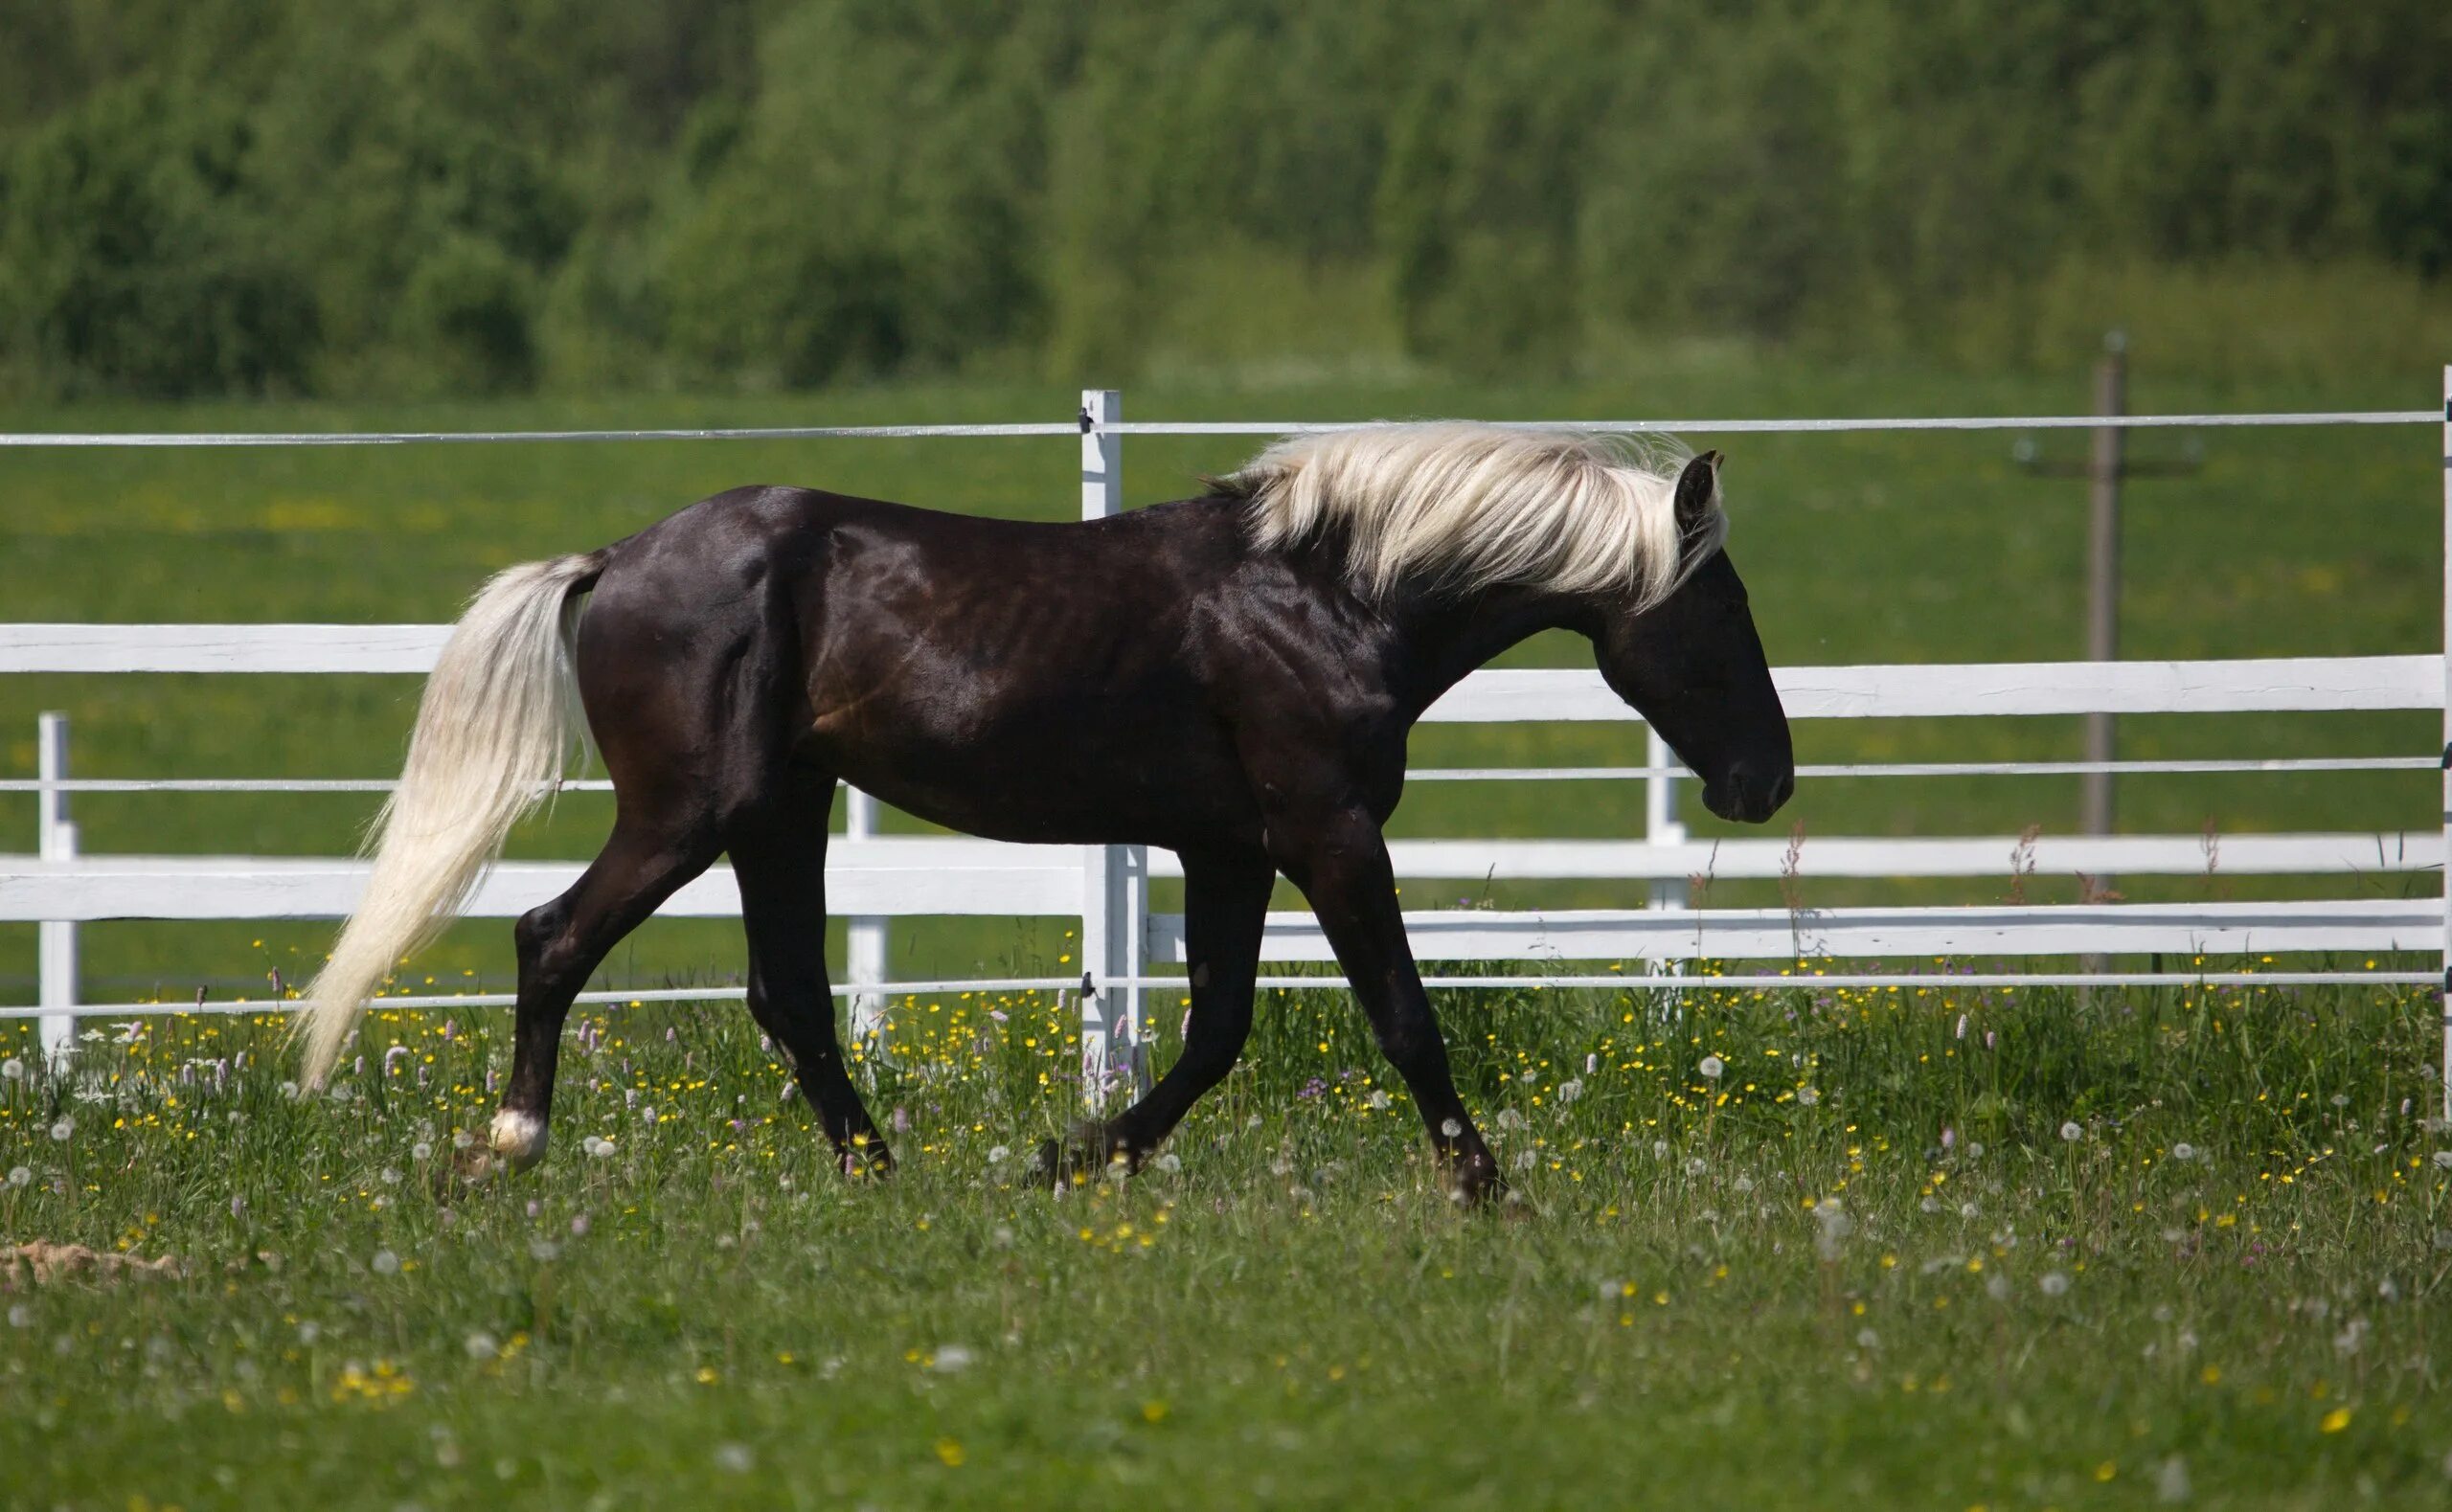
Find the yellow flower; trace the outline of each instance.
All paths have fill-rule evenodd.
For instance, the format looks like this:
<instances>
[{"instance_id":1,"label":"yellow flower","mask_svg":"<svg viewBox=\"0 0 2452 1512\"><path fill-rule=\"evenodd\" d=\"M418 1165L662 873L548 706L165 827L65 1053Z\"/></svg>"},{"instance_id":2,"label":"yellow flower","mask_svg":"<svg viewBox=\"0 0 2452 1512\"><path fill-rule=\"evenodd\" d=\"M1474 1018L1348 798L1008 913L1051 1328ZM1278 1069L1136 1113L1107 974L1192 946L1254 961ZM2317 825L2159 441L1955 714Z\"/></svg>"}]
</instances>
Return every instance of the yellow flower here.
<instances>
[{"instance_id":1,"label":"yellow flower","mask_svg":"<svg viewBox=\"0 0 2452 1512\"><path fill-rule=\"evenodd\" d=\"M956 1440L950 1437L942 1437L936 1442L935 1451L938 1458L947 1467L958 1467L965 1462L965 1455L963 1446Z\"/></svg>"},{"instance_id":2,"label":"yellow flower","mask_svg":"<svg viewBox=\"0 0 2452 1512\"><path fill-rule=\"evenodd\" d=\"M2345 1430L2352 1418L2352 1410L2345 1406L2336 1409L2327 1414L2320 1422L2320 1431L2327 1434L2336 1433Z\"/></svg>"}]
</instances>

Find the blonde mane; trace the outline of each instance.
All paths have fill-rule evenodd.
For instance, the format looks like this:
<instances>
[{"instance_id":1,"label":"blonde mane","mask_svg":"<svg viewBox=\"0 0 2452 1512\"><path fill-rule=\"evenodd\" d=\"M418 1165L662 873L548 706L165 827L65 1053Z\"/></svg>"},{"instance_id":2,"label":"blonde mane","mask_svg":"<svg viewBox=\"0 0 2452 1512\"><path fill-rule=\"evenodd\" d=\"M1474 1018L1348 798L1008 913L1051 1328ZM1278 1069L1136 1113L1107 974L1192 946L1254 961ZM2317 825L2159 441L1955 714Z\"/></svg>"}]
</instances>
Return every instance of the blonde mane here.
<instances>
[{"instance_id":1,"label":"blonde mane","mask_svg":"<svg viewBox=\"0 0 2452 1512\"><path fill-rule=\"evenodd\" d=\"M1573 594L1622 586L1633 590L1639 610L1660 602L1721 545L1727 531L1715 483L1712 508L1693 530L1680 532L1673 493L1686 450L1667 438L1625 439L1464 422L1380 424L1296 437L1274 444L1215 485L1247 501L1252 537L1262 548L1284 548L1316 541L1342 541L1351 581L1366 596L1378 598L1402 586L1434 593L1469 593L1507 583Z\"/></svg>"}]
</instances>

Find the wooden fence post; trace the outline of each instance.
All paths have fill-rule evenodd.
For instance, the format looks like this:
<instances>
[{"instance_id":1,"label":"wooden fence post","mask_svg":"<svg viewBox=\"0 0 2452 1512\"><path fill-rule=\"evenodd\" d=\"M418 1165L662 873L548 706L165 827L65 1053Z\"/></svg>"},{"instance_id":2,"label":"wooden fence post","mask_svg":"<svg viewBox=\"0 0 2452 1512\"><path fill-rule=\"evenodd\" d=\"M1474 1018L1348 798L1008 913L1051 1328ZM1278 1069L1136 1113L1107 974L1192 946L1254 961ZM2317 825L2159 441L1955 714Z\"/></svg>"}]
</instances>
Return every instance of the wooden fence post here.
<instances>
[{"instance_id":1,"label":"wooden fence post","mask_svg":"<svg viewBox=\"0 0 2452 1512\"><path fill-rule=\"evenodd\" d=\"M68 920L48 920L38 924L38 1004L48 1011L39 1019L39 1042L48 1068L57 1072L73 1052L76 1021L71 1011L78 1002L78 924ZM73 860L78 852L78 830L70 817L69 794L56 786L44 786L38 793L38 857L47 863ZM50 785L67 780L69 774L69 725L65 713L53 711L38 715L37 780Z\"/></svg>"},{"instance_id":2,"label":"wooden fence post","mask_svg":"<svg viewBox=\"0 0 2452 1512\"><path fill-rule=\"evenodd\" d=\"M1146 846L1093 846L1085 849L1080 959L1084 980L1080 1004L1083 1098L1091 1112L1101 1111L1111 1091L1126 1085L1137 1095L1149 1081L1143 1024L1144 991L1138 983L1147 959L1147 866ZM1082 517L1086 522L1106 518L1123 511L1121 437L1107 427L1122 419L1119 391L1084 390L1080 407Z\"/></svg>"}]
</instances>

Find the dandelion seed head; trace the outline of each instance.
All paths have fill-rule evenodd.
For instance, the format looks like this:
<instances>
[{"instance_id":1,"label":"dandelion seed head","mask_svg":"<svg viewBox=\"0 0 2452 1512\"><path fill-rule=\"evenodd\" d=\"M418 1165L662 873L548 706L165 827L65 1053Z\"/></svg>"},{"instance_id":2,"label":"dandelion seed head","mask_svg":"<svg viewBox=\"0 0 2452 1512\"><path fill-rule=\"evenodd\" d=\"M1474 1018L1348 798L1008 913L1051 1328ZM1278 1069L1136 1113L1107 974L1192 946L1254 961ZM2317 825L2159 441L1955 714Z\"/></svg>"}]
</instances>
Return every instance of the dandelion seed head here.
<instances>
[{"instance_id":1,"label":"dandelion seed head","mask_svg":"<svg viewBox=\"0 0 2452 1512\"><path fill-rule=\"evenodd\" d=\"M717 1446L714 1453L714 1462L718 1469L733 1474L746 1474L755 1467L755 1456L747 1446L735 1442L729 1442Z\"/></svg>"},{"instance_id":2,"label":"dandelion seed head","mask_svg":"<svg viewBox=\"0 0 2452 1512\"><path fill-rule=\"evenodd\" d=\"M2075 1142L2080 1140L2084 1136L2084 1130L2079 1124L2073 1120L2064 1122L2059 1131L2060 1137L2064 1141Z\"/></svg>"},{"instance_id":3,"label":"dandelion seed head","mask_svg":"<svg viewBox=\"0 0 2452 1512\"><path fill-rule=\"evenodd\" d=\"M1707 1054L1701 1060L1698 1067L1699 1073L1707 1079L1716 1081L1725 1073L1725 1064L1721 1058L1715 1054Z\"/></svg>"},{"instance_id":4,"label":"dandelion seed head","mask_svg":"<svg viewBox=\"0 0 2452 1512\"><path fill-rule=\"evenodd\" d=\"M2043 1275L2038 1284L2044 1295L2056 1298L2065 1294L2070 1288L2070 1278L2066 1274L2058 1271L2052 1271Z\"/></svg>"},{"instance_id":5,"label":"dandelion seed head","mask_svg":"<svg viewBox=\"0 0 2452 1512\"><path fill-rule=\"evenodd\" d=\"M66 1142L74 1136L76 1125L73 1117L63 1116L50 1125L49 1132L51 1139L58 1142Z\"/></svg>"},{"instance_id":6,"label":"dandelion seed head","mask_svg":"<svg viewBox=\"0 0 2452 1512\"><path fill-rule=\"evenodd\" d=\"M499 1352L499 1342L489 1333L481 1330L469 1333L464 1342L464 1349L469 1359L482 1360L494 1358Z\"/></svg>"},{"instance_id":7,"label":"dandelion seed head","mask_svg":"<svg viewBox=\"0 0 2452 1512\"><path fill-rule=\"evenodd\" d=\"M1797 1090L1796 1100L1800 1106L1811 1108L1818 1105L1821 1095L1817 1088L1809 1086Z\"/></svg>"},{"instance_id":8,"label":"dandelion seed head","mask_svg":"<svg viewBox=\"0 0 2452 1512\"><path fill-rule=\"evenodd\" d=\"M2182 1162L2193 1161L2197 1153L2193 1145L2184 1140L2173 1145L2170 1150L2171 1159Z\"/></svg>"},{"instance_id":9,"label":"dandelion seed head","mask_svg":"<svg viewBox=\"0 0 2452 1512\"><path fill-rule=\"evenodd\" d=\"M398 1274L401 1262L396 1252L388 1249L377 1251L372 1258L371 1267L377 1275L390 1275Z\"/></svg>"},{"instance_id":10,"label":"dandelion seed head","mask_svg":"<svg viewBox=\"0 0 2452 1512\"><path fill-rule=\"evenodd\" d=\"M947 1343L938 1346L928 1366L937 1373L947 1374L957 1373L965 1369L975 1363L975 1354L969 1347L959 1343Z\"/></svg>"},{"instance_id":11,"label":"dandelion seed head","mask_svg":"<svg viewBox=\"0 0 2452 1512\"><path fill-rule=\"evenodd\" d=\"M0 1078L12 1082L24 1080L25 1067L23 1060L12 1056L0 1061Z\"/></svg>"}]
</instances>

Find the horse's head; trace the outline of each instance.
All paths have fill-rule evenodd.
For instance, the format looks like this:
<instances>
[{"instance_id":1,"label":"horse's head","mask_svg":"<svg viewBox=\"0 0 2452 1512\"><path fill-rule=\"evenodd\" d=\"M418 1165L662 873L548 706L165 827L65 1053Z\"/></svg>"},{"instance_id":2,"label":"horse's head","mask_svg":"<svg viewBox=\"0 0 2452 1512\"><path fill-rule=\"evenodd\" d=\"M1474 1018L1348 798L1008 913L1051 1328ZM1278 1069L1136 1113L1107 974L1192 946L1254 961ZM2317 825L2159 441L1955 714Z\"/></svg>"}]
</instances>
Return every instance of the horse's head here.
<instances>
[{"instance_id":1,"label":"horse's head","mask_svg":"<svg viewBox=\"0 0 2452 1512\"><path fill-rule=\"evenodd\" d=\"M1751 823L1767 821L1786 801L1795 787L1793 753L1787 722L1749 607L1746 590L1723 547L1706 543L1692 548L1707 553L1665 598L1646 609L1630 599L1606 609L1593 634L1601 671L1611 688L1634 708L1702 779L1705 805L1720 818ZM1715 543L1720 453L1707 452L1686 463L1675 484L1675 508L1683 540Z\"/></svg>"}]
</instances>

